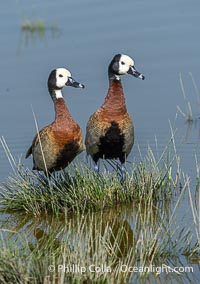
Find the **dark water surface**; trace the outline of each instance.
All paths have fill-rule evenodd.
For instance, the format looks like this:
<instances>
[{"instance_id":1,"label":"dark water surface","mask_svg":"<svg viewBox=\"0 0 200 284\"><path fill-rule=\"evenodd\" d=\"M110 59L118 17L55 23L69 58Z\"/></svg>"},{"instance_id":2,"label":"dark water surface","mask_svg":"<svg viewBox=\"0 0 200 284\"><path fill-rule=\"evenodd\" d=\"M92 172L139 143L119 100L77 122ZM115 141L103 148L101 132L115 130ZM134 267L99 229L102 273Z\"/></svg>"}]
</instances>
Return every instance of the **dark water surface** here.
<instances>
[{"instance_id":1,"label":"dark water surface","mask_svg":"<svg viewBox=\"0 0 200 284\"><path fill-rule=\"evenodd\" d=\"M83 90L68 88L64 90L65 98L72 115L78 121L85 135L86 124L89 117L100 105L103 101L108 89L107 67L113 56L117 53L124 53L134 57L136 68L147 78L143 81L127 76L122 78L128 109L135 124L135 145L129 159L130 161L135 157L140 160L137 144L144 155L149 144L154 151L162 152L170 138L170 131L169 120L177 130L176 136L178 153L181 157L181 167L195 182L196 170L195 155L199 161L199 123L188 125L179 113L176 120L177 104L184 110L186 105L182 95L179 80L179 74L181 73L187 96L192 106L194 116L198 118L200 113L189 72L193 74L196 84L200 85L199 75L200 59L200 2L196 0L143 1L133 0L122 1L64 0L27 1L23 0L15 1L8 0L1 3L0 16L0 30L1 38L0 51L1 65L0 88L0 136L4 137L12 153L15 158L21 157L23 163L31 169L32 165L31 159L24 160L25 154L36 132L32 110L34 111L40 128L53 120L54 116L53 105L47 90L47 79L50 71L56 67L65 67L69 69L74 77L87 87ZM22 32L20 26L27 19L33 20L41 19L49 28L42 33L29 34ZM7 158L2 147L0 145L0 180L5 180L11 171Z\"/></svg>"}]
</instances>

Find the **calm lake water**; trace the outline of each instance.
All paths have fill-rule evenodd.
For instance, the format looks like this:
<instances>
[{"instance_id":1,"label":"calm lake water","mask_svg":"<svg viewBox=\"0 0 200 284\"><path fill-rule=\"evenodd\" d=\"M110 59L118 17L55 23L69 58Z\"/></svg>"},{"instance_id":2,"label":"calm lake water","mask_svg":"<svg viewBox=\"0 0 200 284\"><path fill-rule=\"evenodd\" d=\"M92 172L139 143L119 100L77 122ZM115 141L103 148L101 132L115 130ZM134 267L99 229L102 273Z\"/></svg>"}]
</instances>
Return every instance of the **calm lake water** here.
<instances>
[{"instance_id":1,"label":"calm lake water","mask_svg":"<svg viewBox=\"0 0 200 284\"><path fill-rule=\"evenodd\" d=\"M50 71L56 67L65 67L70 70L74 78L87 86L84 90L65 88L64 93L67 104L73 116L80 125L84 134L87 121L90 115L101 105L107 92L108 85L107 68L113 56L117 53L127 54L134 58L137 70L145 75L146 79L142 81L129 76L122 78L128 109L133 119L135 127L135 145L129 158L130 162L133 158L140 159L137 145L145 156L148 144L155 151L161 154L170 138L170 122L177 131L176 137L178 153L181 157L181 168L194 179L196 174L195 154L200 161L199 152L199 121L200 112L189 71L193 74L196 84L200 87L199 71L200 63L200 2L196 0L174 0L162 1L158 0L146 1L131 0L123 1L63 0L57 1L49 0L42 1L8 0L1 3L0 16L0 32L1 36L0 53L1 62L0 95L0 136L4 137L12 153L15 158L21 157L23 163L31 169L33 160L25 160L24 156L36 132L33 115L34 110L40 128L53 120L54 116L54 108L47 90L47 79ZM177 106L185 111L186 107L180 87L179 76L181 72L187 96L191 103L194 115L198 121L192 125L188 125L179 112L176 120ZM48 29L42 33L29 35L21 31L21 25L27 20L43 20ZM11 171L8 161L3 149L0 144L0 180L5 180Z\"/></svg>"}]
</instances>

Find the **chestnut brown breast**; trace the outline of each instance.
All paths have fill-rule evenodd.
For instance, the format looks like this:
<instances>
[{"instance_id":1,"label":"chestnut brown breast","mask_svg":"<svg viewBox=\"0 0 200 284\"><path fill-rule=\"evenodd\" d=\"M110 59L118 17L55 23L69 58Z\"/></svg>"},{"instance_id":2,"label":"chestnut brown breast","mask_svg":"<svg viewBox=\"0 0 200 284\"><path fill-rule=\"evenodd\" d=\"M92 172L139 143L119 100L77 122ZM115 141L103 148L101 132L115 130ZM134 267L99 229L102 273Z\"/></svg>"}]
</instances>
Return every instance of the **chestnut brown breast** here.
<instances>
[{"instance_id":1,"label":"chestnut brown breast","mask_svg":"<svg viewBox=\"0 0 200 284\"><path fill-rule=\"evenodd\" d=\"M115 159L119 158L122 163L123 163L130 152L134 142L134 130L132 121L128 112L127 111L122 86L120 81L114 80L109 88L108 93L103 104L90 118L87 125L86 134L86 139L85 141L87 153L91 155L94 161L97 162L99 158L111 159Z\"/></svg>"},{"instance_id":2,"label":"chestnut brown breast","mask_svg":"<svg viewBox=\"0 0 200 284\"><path fill-rule=\"evenodd\" d=\"M46 171L46 168L50 173L54 170L59 170L65 168L76 156L78 154L84 150L84 144L82 136L82 132L78 124L74 121L69 112L65 104L64 100L61 98L55 102L55 110L56 116L54 122L40 130L38 134L34 138L32 145L28 151L26 157L28 157L32 152L33 156L33 160L34 164L33 169L41 170Z\"/></svg>"}]
</instances>

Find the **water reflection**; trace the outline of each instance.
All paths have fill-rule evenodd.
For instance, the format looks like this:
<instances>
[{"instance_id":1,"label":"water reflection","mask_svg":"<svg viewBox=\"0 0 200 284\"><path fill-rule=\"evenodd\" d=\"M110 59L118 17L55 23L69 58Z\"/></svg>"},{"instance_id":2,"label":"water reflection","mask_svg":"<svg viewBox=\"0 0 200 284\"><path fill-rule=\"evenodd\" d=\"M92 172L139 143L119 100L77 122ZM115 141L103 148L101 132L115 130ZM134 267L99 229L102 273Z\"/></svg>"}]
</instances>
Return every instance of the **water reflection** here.
<instances>
[{"instance_id":1,"label":"water reflection","mask_svg":"<svg viewBox=\"0 0 200 284\"><path fill-rule=\"evenodd\" d=\"M199 119L191 122L186 122L184 126L183 126L185 134L184 135L184 139L181 141L190 144L199 144L200 140L200 121ZM180 128L180 132L184 133L183 132L183 129Z\"/></svg>"},{"instance_id":2,"label":"water reflection","mask_svg":"<svg viewBox=\"0 0 200 284\"><path fill-rule=\"evenodd\" d=\"M118 206L114 209L104 210L104 212L90 213L79 215L69 215L58 217L51 216L42 218L31 218L27 215L21 214L5 214L1 221L1 227L8 239L17 240L20 235L25 235L28 240L29 246L31 250L42 249L48 244L56 249L63 245L63 241L68 243L69 246L76 245L81 242L80 248L84 249L86 243L90 242L90 254L98 251L99 241L103 240L105 236L109 237L106 241L110 246L110 254L115 247L115 255L119 258L127 257L130 251L134 248L134 252L137 260L143 250L144 255L143 262L150 262L156 250L157 243L161 246L163 241L162 256L167 260L164 254L172 256L172 251L165 251L164 246L171 241L171 233L178 236L180 234L180 239L185 228L181 228L181 232L174 226L174 232L171 226L173 215L174 223L176 223L176 218L173 214L174 204L169 201L168 203L146 203L132 204L129 206ZM181 243L176 245L181 251ZM155 238L155 244L152 245L153 238ZM159 238L162 234L162 239L161 244ZM144 252L147 246L148 241L148 251ZM98 242L94 241L98 238ZM144 238L143 242L141 238Z\"/></svg>"},{"instance_id":3,"label":"water reflection","mask_svg":"<svg viewBox=\"0 0 200 284\"><path fill-rule=\"evenodd\" d=\"M47 258L54 256L64 258L63 251L65 251L66 263L78 263L83 266L89 263L107 263L115 273L119 272L120 266L125 264L130 267L137 266L145 267L150 265L155 268L164 265L171 267L180 267L188 265L189 261L181 254L185 251L182 246L185 238L184 225L179 222L178 228L176 220L173 210L175 205L170 202L166 203L142 203L136 204L134 203L129 206L118 206L114 209L106 210L102 212L63 216L59 217L32 218L23 214L5 214L1 224L4 236L9 240L23 247L25 245L20 242L25 235L23 243L27 242L28 248L32 253L36 253ZM177 278L178 282L193 279L193 274L187 273L178 276L174 273L165 273L159 274L156 270L149 274L145 274L147 277L145 281L157 281L154 283L170 283ZM138 283L142 283L140 276L129 271L126 275L127 279L131 279L131 283L136 283L138 276L140 279ZM179 242L176 241L178 236Z\"/></svg>"}]
</instances>

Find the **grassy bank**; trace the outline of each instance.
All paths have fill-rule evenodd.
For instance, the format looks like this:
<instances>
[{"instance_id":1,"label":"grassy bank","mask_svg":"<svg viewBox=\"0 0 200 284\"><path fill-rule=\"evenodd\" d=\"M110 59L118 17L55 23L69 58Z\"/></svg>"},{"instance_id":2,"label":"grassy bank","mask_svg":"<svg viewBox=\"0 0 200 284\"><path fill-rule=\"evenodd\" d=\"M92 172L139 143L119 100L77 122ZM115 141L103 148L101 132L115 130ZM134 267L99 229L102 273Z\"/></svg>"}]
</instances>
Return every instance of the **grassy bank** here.
<instances>
[{"instance_id":1,"label":"grassy bank","mask_svg":"<svg viewBox=\"0 0 200 284\"><path fill-rule=\"evenodd\" d=\"M76 165L74 163L67 168L67 172L61 172L56 174L50 178L46 178L43 174L35 173L24 167L21 162L16 163L10 152L4 140L1 141L14 172L12 176L8 177L7 182L0 185L0 210L16 212L22 211L35 216L43 216L52 212L54 215L72 212L84 212L90 210L100 210L122 204L127 204L131 202L149 202L150 199L154 202L154 206L161 201L164 203L168 202L174 195L185 188L186 178L179 176L182 175L179 164L179 160L174 150L173 139L172 139L169 146L165 148L162 154L156 159L150 147L148 147L146 157L141 157L141 161L132 163L128 170L125 183L121 186L120 179L120 174L117 163L110 165L109 170L105 168L102 173L97 174L86 164ZM173 150L173 155L169 152ZM175 172L174 178L172 172Z\"/></svg>"}]
</instances>

